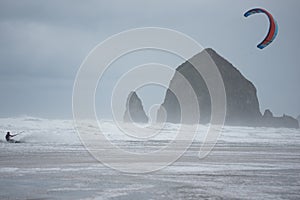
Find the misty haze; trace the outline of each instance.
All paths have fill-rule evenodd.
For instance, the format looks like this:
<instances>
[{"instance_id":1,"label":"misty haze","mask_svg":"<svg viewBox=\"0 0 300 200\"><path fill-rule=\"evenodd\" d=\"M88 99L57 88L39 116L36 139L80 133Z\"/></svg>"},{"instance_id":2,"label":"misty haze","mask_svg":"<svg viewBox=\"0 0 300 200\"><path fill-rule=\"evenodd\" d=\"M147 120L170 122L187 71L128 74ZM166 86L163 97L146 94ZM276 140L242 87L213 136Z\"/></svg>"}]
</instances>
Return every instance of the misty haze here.
<instances>
[{"instance_id":1,"label":"misty haze","mask_svg":"<svg viewBox=\"0 0 300 200\"><path fill-rule=\"evenodd\" d=\"M124 1L35 1L1 0L0 5L0 99L0 199L147 199L300 199L300 95L299 38L300 31L297 14L300 2L296 0L264 2L258 0L248 1L225 0L157 1L146 2L134 0Z\"/></svg>"}]
</instances>

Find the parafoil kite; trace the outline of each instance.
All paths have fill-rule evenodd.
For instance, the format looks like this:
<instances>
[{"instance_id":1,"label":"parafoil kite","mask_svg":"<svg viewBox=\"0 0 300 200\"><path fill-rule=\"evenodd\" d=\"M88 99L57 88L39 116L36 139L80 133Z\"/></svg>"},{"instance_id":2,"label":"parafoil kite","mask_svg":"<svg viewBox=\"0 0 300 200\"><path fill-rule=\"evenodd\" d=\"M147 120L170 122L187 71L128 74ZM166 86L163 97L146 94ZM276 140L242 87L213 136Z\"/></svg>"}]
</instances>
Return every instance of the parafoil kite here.
<instances>
[{"instance_id":1,"label":"parafoil kite","mask_svg":"<svg viewBox=\"0 0 300 200\"><path fill-rule=\"evenodd\" d=\"M260 8L255 8L248 11L243 15L246 17L247 17L253 14L262 13L266 14L269 20L270 24L268 33L264 40L259 44L256 46L260 49L262 49L269 45L276 37L278 32L278 27L277 23L273 17L269 12L264 9Z\"/></svg>"}]
</instances>

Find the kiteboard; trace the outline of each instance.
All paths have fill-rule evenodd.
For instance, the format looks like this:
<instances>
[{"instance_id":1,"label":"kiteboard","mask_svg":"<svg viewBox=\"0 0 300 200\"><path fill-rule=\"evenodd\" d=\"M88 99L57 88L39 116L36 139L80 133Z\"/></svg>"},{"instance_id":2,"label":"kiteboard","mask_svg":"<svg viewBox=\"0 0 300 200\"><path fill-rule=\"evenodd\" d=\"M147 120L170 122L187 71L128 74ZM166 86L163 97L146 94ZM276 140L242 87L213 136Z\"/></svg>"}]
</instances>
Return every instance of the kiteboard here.
<instances>
[{"instance_id":1,"label":"kiteboard","mask_svg":"<svg viewBox=\"0 0 300 200\"><path fill-rule=\"evenodd\" d=\"M13 140L11 140L6 142L10 143L21 143L21 141Z\"/></svg>"}]
</instances>

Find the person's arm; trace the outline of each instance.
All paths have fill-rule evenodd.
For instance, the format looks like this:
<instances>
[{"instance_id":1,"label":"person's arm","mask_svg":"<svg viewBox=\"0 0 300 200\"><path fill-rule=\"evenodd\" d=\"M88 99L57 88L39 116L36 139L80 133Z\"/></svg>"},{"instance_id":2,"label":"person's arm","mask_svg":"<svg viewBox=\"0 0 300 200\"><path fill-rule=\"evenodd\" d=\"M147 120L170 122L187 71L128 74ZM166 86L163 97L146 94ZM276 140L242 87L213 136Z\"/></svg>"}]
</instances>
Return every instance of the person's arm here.
<instances>
[{"instance_id":1,"label":"person's arm","mask_svg":"<svg viewBox=\"0 0 300 200\"><path fill-rule=\"evenodd\" d=\"M13 135L9 135L12 137L19 135L17 134Z\"/></svg>"}]
</instances>

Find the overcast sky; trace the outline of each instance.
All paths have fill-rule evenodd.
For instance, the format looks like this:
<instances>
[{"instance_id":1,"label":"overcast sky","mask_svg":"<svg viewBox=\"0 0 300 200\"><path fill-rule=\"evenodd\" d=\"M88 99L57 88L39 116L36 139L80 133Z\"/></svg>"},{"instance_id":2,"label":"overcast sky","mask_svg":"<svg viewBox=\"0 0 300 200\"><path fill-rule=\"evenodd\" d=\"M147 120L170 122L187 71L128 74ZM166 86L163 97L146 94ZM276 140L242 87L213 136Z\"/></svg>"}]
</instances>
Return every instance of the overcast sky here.
<instances>
[{"instance_id":1,"label":"overcast sky","mask_svg":"<svg viewBox=\"0 0 300 200\"><path fill-rule=\"evenodd\" d=\"M277 115L288 114L295 117L300 114L300 67L299 63L300 51L300 32L298 11L300 7L300 0L248 0L201 0L185 1L167 0L161 1L157 0L147 1L136 0L132 1L116 1L112 0L104 1L79 1L73 0L29 1L0 0L0 117L12 117L25 115L49 118L70 118L72 114L72 90L75 77L80 65L89 52L99 43L114 34L132 28L153 26L173 29L184 33L190 36L205 47L211 47L227 59L245 75L257 88L261 111L269 107ZM262 7L271 12L278 22L279 28L279 35L272 44L263 50L259 50L255 47L264 37L268 29L268 19L263 15L258 15L247 18L243 17L244 12L254 7ZM116 79L124 72L116 69L110 72L110 79ZM174 59L174 69L181 61ZM143 98L143 91L139 93ZM106 92L111 89L107 87Z\"/></svg>"}]
</instances>

